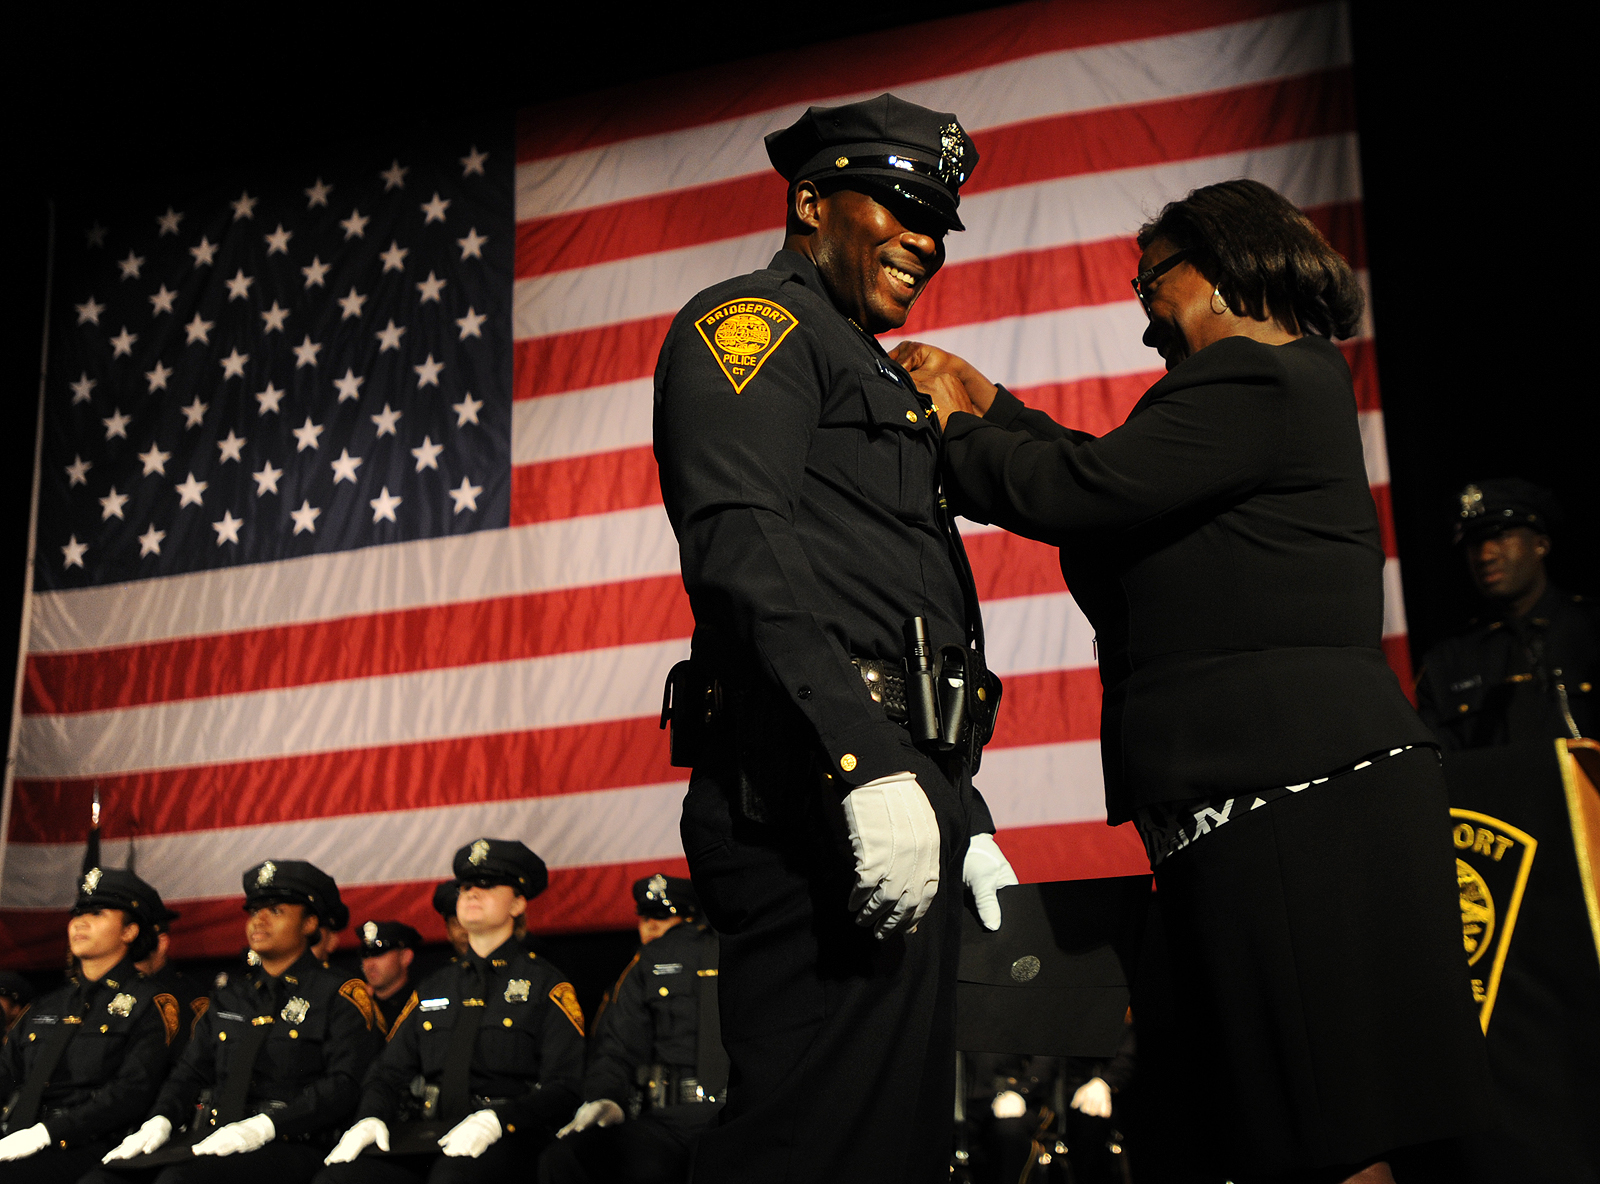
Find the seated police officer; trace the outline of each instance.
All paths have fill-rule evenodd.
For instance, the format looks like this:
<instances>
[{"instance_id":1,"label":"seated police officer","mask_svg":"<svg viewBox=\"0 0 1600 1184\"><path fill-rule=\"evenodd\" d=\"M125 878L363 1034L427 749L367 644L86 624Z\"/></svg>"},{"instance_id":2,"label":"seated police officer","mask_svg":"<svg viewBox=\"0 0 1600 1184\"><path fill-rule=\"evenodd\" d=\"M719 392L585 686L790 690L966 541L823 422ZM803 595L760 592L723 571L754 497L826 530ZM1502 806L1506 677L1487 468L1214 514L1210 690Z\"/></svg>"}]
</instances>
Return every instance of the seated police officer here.
<instances>
[{"instance_id":1,"label":"seated police officer","mask_svg":"<svg viewBox=\"0 0 1600 1184\"><path fill-rule=\"evenodd\" d=\"M308 862L270 859L244 872L246 933L253 964L245 973L219 975L210 1004L144 1124L104 1158L111 1170L91 1177L98 1183L153 1176L157 1184L292 1184L309 1180L355 1108L362 1078L382 1042L366 982L344 978L326 968L310 951L322 926L340 917L343 906L334 880ZM187 1139L171 1140L174 1129L190 1123ZM203 1092L210 1090L209 1101L196 1113Z\"/></svg>"},{"instance_id":2,"label":"seated police officer","mask_svg":"<svg viewBox=\"0 0 1600 1184\"><path fill-rule=\"evenodd\" d=\"M0 971L0 1016L3 1020L3 1027L0 1031L0 1038L14 1027L31 1004L34 994L32 986L22 975L9 971Z\"/></svg>"},{"instance_id":3,"label":"seated police officer","mask_svg":"<svg viewBox=\"0 0 1600 1184\"><path fill-rule=\"evenodd\" d=\"M447 939L457 955L465 955L470 947L469 939L456 914L456 904L460 886L454 879L443 882L436 887L432 898L433 908L439 913L445 924Z\"/></svg>"},{"instance_id":4,"label":"seated police officer","mask_svg":"<svg viewBox=\"0 0 1600 1184\"><path fill-rule=\"evenodd\" d=\"M1474 748L1595 735L1598 724L1594 683L1600 680L1600 611L1594 603L1551 584L1547 571L1557 508L1552 491L1517 478L1470 483L1461 493L1454 539L1464 555L1469 574L1488 611L1464 632L1433 647L1425 657L1417 688L1419 713L1446 749Z\"/></svg>"},{"instance_id":5,"label":"seated police officer","mask_svg":"<svg viewBox=\"0 0 1600 1184\"><path fill-rule=\"evenodd\" d=\"M169 961L171 923L179 918L180 914L163 905L160 916L155 919L154 927L156 944L147 956L136 963L137 969L156 983L158 991L175 999L178 1006L178 1029L169 1046L169 1061L175 1064L186 1048L196 1022L208 1006L208 995L194 981L176 969Z\"/></svg>"},{"instance_id":6,"label":"seated police officer","mask_svg":"<svg viewBox=\"0 0 1600 1184\"><path fill-rule=\"evenodd\" d=\"M516 921L549 881L544 863L520 841L481 838L457 851L453 865L459 888L455 913L469 936L469 950L423 981L390 1031L388 1043L366 1080L355 1122L328 1156L318 1184L387 1184L426 1180L431 1184L522 1177L577 1102L583 1062L583 1021L574 990L559 970L530 952L515 936ZM423 1079L423 1120L390 1130L418 1076Z\"/></svg>"},{"instance_id":7,"label":"seated police officer","mask_svg":"<svg viewBox=\"0 0 1600 1184\"><path fill-rule=\"evenodd\" d=\"M689 880L657 874L633 884L641 946L605 998L593 1024L593 1046L583 1085L584 1103L540 1161L540 1184L664 1184L685 1179L692 1140L717 1117L727 1076L727 1059L721 1047L716 1004L717 939L699 918L699 905Z\"/></svg>"},{"instance_id":8,"label":"seated police officer","mask_svg":"<svg viewBox=\"0 0 1600 1184\"><path fill-rule=\"evenodd\" d=\"M67 934L76 969L66 985L41 997L21 1021L0 1052L0 1099L15 1096L5 1115L5 1137L0 1139L0 1181L71 1182L93 1168L118 1137L147 1111L168 1069L168 1048L179 1028L179 1002L134 966L155 944L154 918L164 910L156 890L128 871L95 867L81 879Z\"/></svg>"},{"instance_id":9,"label":"seated police officer","mask_svg":"<svg viewBox=\"0 0 1600 1184\"><path fill-rule=\"evenodd\" d=\"M368 984L381 1017L380 1028L387 1035L414 991L410 975L416 951L422 944L421 935L412 927L397 921L368 921L361 927L362 955L362 974Z\"/></svg>"}]
</instances>

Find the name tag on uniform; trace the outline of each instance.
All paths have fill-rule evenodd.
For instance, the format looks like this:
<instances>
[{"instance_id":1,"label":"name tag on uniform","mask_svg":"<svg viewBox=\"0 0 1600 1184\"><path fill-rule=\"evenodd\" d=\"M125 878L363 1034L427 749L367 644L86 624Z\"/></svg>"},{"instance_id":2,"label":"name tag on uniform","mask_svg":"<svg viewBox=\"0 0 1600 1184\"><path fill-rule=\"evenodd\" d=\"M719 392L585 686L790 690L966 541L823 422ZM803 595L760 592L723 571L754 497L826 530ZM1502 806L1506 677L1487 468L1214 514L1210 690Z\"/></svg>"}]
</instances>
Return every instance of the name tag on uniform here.
<instances>
[{"instance_id":1,"label":"name tag on uniform","mask_svg":"<svg viewBox=\"0 0 1600 1184\"><path fill-rule=\"evenodd\" d=\"M657 976L664 975L669 975L681 973L683 969L683 963L665 963L653 964L652 973Z\"/></svg>"},{"instance_id":2,"label":"name tag on uniform","mask_svg":"<svg viewBox=\"0 0 1600 1184\"><path fill-rule=\"evenodd\" d=\"M418 1008L423 1011L434 1011L446 1009L450 1002L449 998L445 997L439 997L419 1001Z\"/></svg>"},{"instance_id":3,"label":"name tag on uniform","mask_svg":"<svg viewBox=\"0 0 1600 1184\"><path fill-rule=\"evenodd\" d=\"M226 1011L217 1011L218 1019L228 1020L236 1022L244 1022L245 1018L242 1014Z\"/></svg>"},{"instance_id":4,"label":"name tag on uniform","mask_svg":"<svg viewBox=\"0 0 1600 1184\"><path fill-rule=\"evenodd\" d=\"M51 1025L59 1022L59 1017L52 1015L36 1015L29 1018L33 1024L40 1025Z\"/></svg>"}]
</instances>

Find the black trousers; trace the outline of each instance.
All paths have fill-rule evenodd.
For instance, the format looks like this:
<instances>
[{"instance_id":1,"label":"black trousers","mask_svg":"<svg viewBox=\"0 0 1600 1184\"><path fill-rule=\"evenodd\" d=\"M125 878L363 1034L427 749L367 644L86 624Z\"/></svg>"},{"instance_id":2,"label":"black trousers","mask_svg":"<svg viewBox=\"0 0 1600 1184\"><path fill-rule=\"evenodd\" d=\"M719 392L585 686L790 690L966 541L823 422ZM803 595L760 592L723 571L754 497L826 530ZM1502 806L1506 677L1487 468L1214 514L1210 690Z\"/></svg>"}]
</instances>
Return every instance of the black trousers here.
<instances>
[{"instance_id":1,"label":"black trousers","mask_svg":"<svg viewBox=\"0 0 1600 1184\"><path fill-rule=\"evenodd\" d=\"M100 1167L82 1178L81 1184L310 1184L329 1148L321 1144L274 1141L255 1151L224 1156L196 1156L187 1161L165 1167L132 1171L114 1171Z\"/></svg>"},{"instance_id":2,"label":"black trousers","mask_svg":"<svg viewBox=\"0 0 1600 1184\"><path fill-rule=\"evenodd\" d=\"M0 1184L74 1184L87 1172L99 1167L101 1157L121 1141L116 1139L101 1138L83 1141L65 1149L51 1145L26 1158L0 1163Z\"/></svg>"},{"instance_id":3,"label":"black trousers","mask_svg":"<svg viewBox=\"0 0 1600 1184\"><path fill-rule=\"evenodd\" d=\"M538 1184L682 1184L688 1177L692 1148L697 1137L716 1119L722 1107L702 1104L672 1107L644 1114L640 1118L609 1127L593 1127L557 1140L546 1150L539 1162Z\"/></svg>"},{"instance_id":4,"label":"black trousers","mask_svg":"<svg viewBox=\"0 0 1600 1184\"><path fill-rule=\"evenodd\" d=\"M477 1157L449 1156L442 1154L388 1156L363 1154L351 1162L324 1167L315 1177L315 1184L479 1184L486 1181L532 1181L535 1164L549 1137L542 1132L526 1134L518 1133L504 1135Z\"/></svg>"},{"instance_id":5,"label":"black trousers","mask_svg":"<svg viewBox=\"0 0 1600 1184\"><path fill-rule=\"evenodd\" d=\"M947 785L935 802L942 834L940 891L916 931L879 941L846 910L854 872L842 826L829 812L820 789L772 825L749 822L730 806L739 793L731 774L696 769L686 796L681 831L696 891L721 941L719 997L722 1038L730 1059L728 1102L718 1122L699 1137L691 1177L695 1184L760 1181L764 1184L890 1184L947 1181L953 1138L955 986L967 831Z\"/></svg>"}]
</instances>

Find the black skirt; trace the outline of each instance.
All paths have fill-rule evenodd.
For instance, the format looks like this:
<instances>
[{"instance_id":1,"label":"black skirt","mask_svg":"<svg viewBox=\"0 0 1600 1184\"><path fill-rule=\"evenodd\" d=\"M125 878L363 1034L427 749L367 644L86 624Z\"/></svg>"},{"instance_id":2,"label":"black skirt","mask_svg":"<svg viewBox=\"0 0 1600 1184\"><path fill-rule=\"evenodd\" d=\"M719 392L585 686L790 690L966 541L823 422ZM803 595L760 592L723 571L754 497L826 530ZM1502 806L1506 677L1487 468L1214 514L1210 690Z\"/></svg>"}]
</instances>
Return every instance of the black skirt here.
<instances>
[{"instance_id":1,"label":"black skirt","mask_svg":"<svg viewBox=\"0 0 1600 1184\"><path fill-rule=\"evenodd\" d=\"M1469 1132L1488 1094L1487 1067L1464 954L1447 799L1436 752L1420 747L1245 813L1167 858L1157 869L1157 917L1136 984L1135 1017L1140 1033L1147 1141L1160 1140L1160 1158L1247 1177L1369 1162L1397 1149Z\"/></svg>"}]
</instances>

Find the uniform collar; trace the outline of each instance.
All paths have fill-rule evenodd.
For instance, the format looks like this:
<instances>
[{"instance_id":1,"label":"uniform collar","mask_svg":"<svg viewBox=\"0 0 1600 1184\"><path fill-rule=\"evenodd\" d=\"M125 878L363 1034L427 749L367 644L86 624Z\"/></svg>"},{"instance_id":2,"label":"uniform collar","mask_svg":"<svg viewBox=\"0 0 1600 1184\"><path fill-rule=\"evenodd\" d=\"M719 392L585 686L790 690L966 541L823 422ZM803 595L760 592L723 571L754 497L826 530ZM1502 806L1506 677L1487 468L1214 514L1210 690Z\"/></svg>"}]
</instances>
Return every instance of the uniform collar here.
<instances>
[{"instance_id":1,"label":"uniform collar","mask_svg":"<svg viewBox=\"0 0 1600 1184\"><path fill-rule=\"evenodd\" d=\"M275 978L266 972L264 966L258 965L251 969L251 977L259 985L268 986L279 982L292 987L302 984L316 971L326 969L315 957L308 946L299 958L287 968L284 974Z\"/></svg>"},{"instance_id":2,"label":"uniform collar","mask_svg":"<svg viewBox=\"0 0 1600 1184\"><path fill-rule=\"evenodd\" d=\"M470 946L462 961L485 975L491 975L511 964L514 959L524 955L525 951L514 932L504 943L491 952L487 958L480 957Z\"/></svg>"},{"instance_id":3,"label":"uniform collar","mask_svg":"<svg viewBox=\"0 0 1600 1184\"><path fill-rule=\"evenodd\" d=\"M75 973L72 978L82 996L88 998L101 988L113 990L126 990L140 975L132 959L127 956L96 982L90 982L79 973Z\"/></svg>"}]
</instances>

